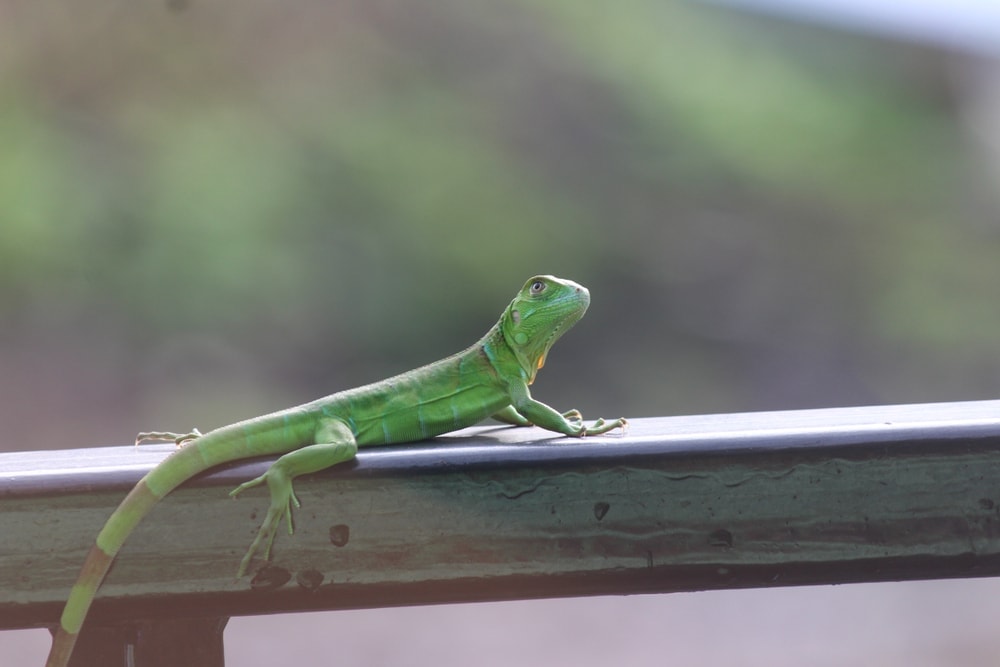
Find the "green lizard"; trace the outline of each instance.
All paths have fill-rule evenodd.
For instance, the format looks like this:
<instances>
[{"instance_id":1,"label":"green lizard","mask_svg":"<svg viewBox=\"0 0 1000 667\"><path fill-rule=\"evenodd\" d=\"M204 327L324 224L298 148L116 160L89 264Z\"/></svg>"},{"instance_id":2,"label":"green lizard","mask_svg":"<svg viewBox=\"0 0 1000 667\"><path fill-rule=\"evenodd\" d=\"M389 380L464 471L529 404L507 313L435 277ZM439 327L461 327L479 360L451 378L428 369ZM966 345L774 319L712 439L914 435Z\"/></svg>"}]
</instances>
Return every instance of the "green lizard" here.
<instances>
[{"instance_id":1,"label":"green lizard","mask_svg":"<svg viewBox=\"0 0 1000 667\"><path fill-rule=\"evenodd\" d=\"M295 476L322 470L355 457L358 448L416 441L469 426L491 416L505 423L524 426L534 425L569 436L581 437L627 427L625 418L586 424L577 410L561 413L531 397L529 388L554 342L584 315L590 301L589 292L581 285L551 276L531 277L493 326L478 342L461 352L434 363L376 383L337 393L306 404L219 428L205 434L141 433L136 440L167 439L184 445L140 480L106 522L90 551L65 606L46 667L66 667L91 604L109 568L127 537L156 503L192 476L225 462L270 455L282 455L264 474L235 488L231 496L266 482L272 499L264 521L239 566L237 576L242 578L259 552L269 561L273 541L283 520L292 533L292 508L300 506L291 486Z\"/></svg>"}]
</instances>

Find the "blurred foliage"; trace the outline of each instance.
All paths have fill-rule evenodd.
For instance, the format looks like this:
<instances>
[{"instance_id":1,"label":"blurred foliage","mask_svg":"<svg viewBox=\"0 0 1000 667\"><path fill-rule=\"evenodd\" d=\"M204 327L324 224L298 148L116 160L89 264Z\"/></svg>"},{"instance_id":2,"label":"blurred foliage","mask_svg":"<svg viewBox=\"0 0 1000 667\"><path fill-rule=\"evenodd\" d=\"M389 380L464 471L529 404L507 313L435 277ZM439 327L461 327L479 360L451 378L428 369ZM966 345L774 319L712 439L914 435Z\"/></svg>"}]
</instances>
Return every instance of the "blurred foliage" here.
<instances>
[{"instance_id":1,"label":"blurred foliage","mask_svg":"<svg viewBox=\"0 0 1000 667\"><path fill-rule=\"evenodd\" d=\"M594 414L644 415L996 397L1000 383L995 343L1000 333L994 288L999 279L997 209L980 194L995 187L970 156L944 54L685 4L632 0L607 8L572 2L284 3L174 0L165 3L11 4L1 9L0 80L0 407L8 449L125 441L140 428L210 427L384 376L453 352L483 333L527 276L543 271L575 278L593 290L593 312L557 348L535 389L539 399Z\"/></svg>"}]
</instances>

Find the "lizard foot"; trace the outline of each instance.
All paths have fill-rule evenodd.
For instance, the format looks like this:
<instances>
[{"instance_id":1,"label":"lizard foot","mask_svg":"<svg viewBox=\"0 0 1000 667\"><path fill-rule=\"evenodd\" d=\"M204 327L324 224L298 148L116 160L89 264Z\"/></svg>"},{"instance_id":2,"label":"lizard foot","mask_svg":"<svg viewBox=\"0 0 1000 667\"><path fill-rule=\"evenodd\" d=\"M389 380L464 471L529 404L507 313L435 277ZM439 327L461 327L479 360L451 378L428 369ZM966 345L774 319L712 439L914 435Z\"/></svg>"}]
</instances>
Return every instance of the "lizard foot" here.
<instances>
[{"instance_id":1,"label":"lizard foot","mask_svg":"<svg viewBox=\"0 0 1000 667\"><path fill-rule=\"evenodd\" d=\"M184 434L180 434L172 432L141 432L136 436L135 445L138 445L144 442L151 441L172 441L179 447L204 435L195 427L191 432Z\"/></svg>"},{"instance_id":2,"label":"lizard foot","mask_svg":"<svg viewBox=\"0 0 1000 667\"><path fill-rule=\"evenodd\" d=\"M288 477L277 472L272 468L262 475L239 486L230 493L230 497L235 497L245 490L267 482L271 495L271 502L267 514L246 554L241 561L237 573L237 578L241 578L248 571L253 560L257 553L263 550L263 560L269 561L273 543L282 519L286 520L288 533L291 535L294 531L292 519L292 509L300 507L300 503L295 495L291 481Z\"/></svg>"},{"instance_id":3,"label":"lizard foot","mask_svg":"<svg viewBox=\"0 0 1000 667\"><path fill-rule=\"evenodd\" d=\"M602 434L617 428L622 428L623 433L627 432L628 424L627 419L621 418L610 420L605 420L599 417L595 422L588 426L584 425L581 435L597 435Z\"/></svg>"}]
</instances>

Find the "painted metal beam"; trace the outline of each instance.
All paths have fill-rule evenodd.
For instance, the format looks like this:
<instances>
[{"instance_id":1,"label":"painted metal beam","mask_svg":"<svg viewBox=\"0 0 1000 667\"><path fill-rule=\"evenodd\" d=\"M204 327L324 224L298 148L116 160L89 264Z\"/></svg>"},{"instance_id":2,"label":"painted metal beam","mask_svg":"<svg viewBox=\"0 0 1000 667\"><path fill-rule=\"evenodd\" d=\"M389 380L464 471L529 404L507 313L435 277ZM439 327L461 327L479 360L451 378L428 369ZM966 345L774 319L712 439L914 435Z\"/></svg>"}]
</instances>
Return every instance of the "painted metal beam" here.
<instances>
[{"instance_id":1,"label":"painted metal beam","mask_svg":"<svg viewBox=\"0 0 1000 667\"><path fill-rule=\"evenodd\" d=\"M572 440L531 428L479 427L424 443L362 451L356 462L301 479L295 486L303 507L295 515L296 535L278 535L273 563L238 581L233 574L267 506L266 491L258 488L233 501L226 491L265 470L266 460L219 468L181 487L150 514L125 545L91 613L94 626L138 619L230 616L314 609L337 609L470 601L1000 575L1000 401L977 402L635 419L627 434ZM0 454L0 628L53 624L89 546L106 517L137 478L171 452L171 445Z\"/></svg>"}]
</instances>

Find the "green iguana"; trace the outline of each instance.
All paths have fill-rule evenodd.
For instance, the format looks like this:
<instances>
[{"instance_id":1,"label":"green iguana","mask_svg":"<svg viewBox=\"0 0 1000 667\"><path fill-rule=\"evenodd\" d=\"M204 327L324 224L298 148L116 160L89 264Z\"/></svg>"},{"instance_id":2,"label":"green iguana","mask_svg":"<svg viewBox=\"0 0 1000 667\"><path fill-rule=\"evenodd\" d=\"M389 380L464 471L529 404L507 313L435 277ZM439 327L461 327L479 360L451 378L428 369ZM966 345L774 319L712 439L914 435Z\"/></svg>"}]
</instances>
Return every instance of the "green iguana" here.
<instances>
[{"instance_id":1,"label":"green iguana","mask_svg":"<svg viewBox=\"0 0 1000 667\"><path fill-rule=\"evenodd\" d=\"M235 488L231 496L266 482L271 496L270 506L258 533L238 567L238 577L244 576L258 552L269 561L273 540L283 520L292 533L292 506L300 506L291 486L295 476L322 470L355 457L358 448L416 441L470 426L490 416L512 425L534 425L569 436L581 437L627 427L625 418L586 424L577 410L561 413L531 397L529 388L554 342L584 315L590 301L589 292L581 285L551 276L537 276L529 279L495 324L476 344L461 352L434 363L376 383L340 392L296 407L222 427L204 434L141 433L136 440L175 440L181 447L142 478L109 518L92 547L66 603L46 667L66 667L89 608L113 560L129 534L154 505L186 480L219 464L258 456L282 455L264 474Z\"/></svg>"}]
</instances>

